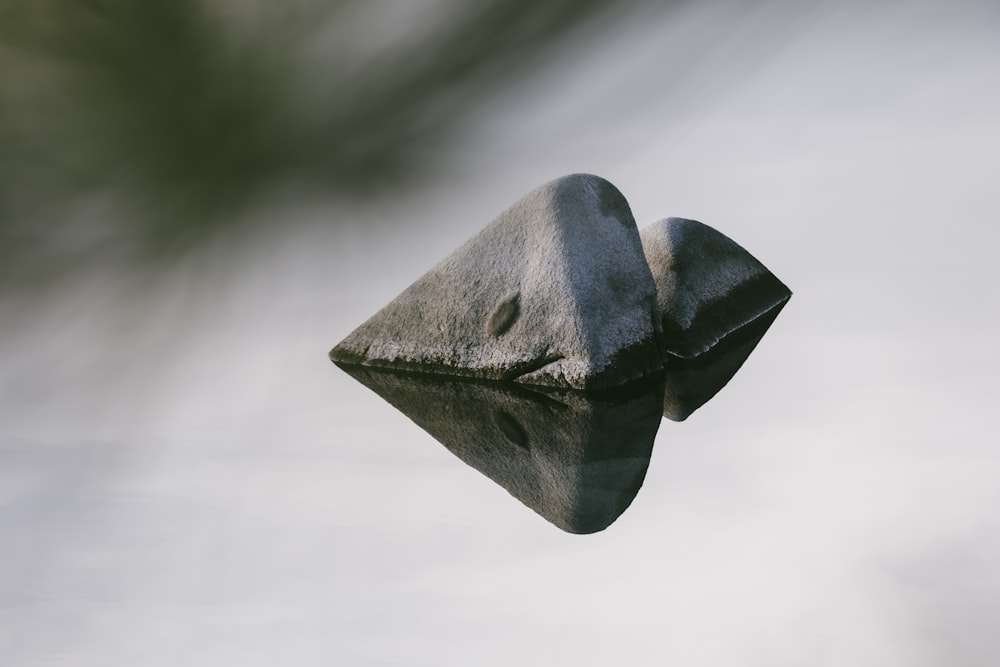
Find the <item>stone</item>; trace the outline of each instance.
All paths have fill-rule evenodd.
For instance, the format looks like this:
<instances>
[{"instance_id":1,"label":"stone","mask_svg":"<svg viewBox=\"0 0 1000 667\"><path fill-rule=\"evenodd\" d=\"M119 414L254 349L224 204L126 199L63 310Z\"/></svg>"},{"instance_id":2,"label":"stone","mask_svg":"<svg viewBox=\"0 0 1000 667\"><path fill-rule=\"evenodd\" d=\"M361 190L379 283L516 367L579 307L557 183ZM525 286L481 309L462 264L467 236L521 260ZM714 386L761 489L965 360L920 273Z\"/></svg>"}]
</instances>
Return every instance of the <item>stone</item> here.
<instances>
[{"instance_id":1,"label":"stone","mask_svg":"<svg viewBox=\"0 0 1000 667\"><path fill-rule=\"evenodd\" d=\"M657 305L666 360L664 375L665 383L664 416L675 421L684 420L722 389L742 366L791 296L790 290L756 259L731 239L709 226L693 220L669 217L641 230L643 247L657 287Z\"/></svg>"},{"instance_id":2,"label":"stone","mask_svg":"<svg viewBox=\"0 0 1000 667\"><path fill-rule=\"evenodd\" d=\"M668 355L688 359L702 355L728 337L757 321L771 321L790 298L791 291L753 256L731 239L709 226L697 221L679 218L667 218L644 228L641 233L644 252L656 284L658 317L663 331L663 344Z\"/></svg>"},{"instance_id":3,"label":"stone","mask_svg":"<svg viewBox=\"0 0 1000 667\"><path fill-rule=\"evenodd\" d=\"M497 380L513 380L524 384L588 389L619 385L660 369L663 361L656 310L656 289L632 214L624 197L610 182L593 175L575 174L549 182L526 195L340 342L329 354L338 363Z\"/></svg>"},{"instance_id":4,"label":"stone","mask_svg":"<svg viewBox=\"0 0 1000 667\"><path fill-rule=\"evenodd\" d=\"M410 374L356 365L342 365L344 370L386 400L468 465L494 481L523 504L565 532L585 535L607 529L630 505L644 482L657 432L662 419L663 385L661 381L639 382L601 392L537 391L516 383L498 383L430 374Z\"/></svg>"}]
</instances>

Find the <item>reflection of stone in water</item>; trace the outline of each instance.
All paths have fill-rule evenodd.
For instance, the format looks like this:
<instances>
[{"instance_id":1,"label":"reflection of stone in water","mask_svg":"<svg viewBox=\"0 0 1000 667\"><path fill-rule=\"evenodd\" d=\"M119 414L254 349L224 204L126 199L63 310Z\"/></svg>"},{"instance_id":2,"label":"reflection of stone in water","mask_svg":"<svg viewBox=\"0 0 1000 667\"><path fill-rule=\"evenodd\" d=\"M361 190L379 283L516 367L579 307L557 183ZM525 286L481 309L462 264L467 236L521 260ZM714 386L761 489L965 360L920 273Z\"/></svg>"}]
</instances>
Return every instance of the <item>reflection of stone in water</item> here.
<instances>
[{"instance_id":1,"label":"reflection of stone in water","mask_svg":"<svg viewBox=\"0 0 1000 667\"><path fill-rule=\"evenodd\" d=\"M670 357L666 365L663 416L674 421L683 421L722 389L738 371L767 331L783 306L784 302L725 338L704 354L689 359Z\"/></svg>"},{"instance_id":2,"label":"reflection of stone in water","mask_svg":"<svg viewBox=\"0 0 1000 667\"><path fill-rule=\"evenodd\" d=\"M574 392L540 394L509 383L488 384L465 380L405 374L350 365L340 367L388 401L465 462L504 487L513 496L563 530L573 533L593 533L607 528L629 506L643 482L662 413L663 385L645 383L595 396Z\"/></svg>"}]
</instances>

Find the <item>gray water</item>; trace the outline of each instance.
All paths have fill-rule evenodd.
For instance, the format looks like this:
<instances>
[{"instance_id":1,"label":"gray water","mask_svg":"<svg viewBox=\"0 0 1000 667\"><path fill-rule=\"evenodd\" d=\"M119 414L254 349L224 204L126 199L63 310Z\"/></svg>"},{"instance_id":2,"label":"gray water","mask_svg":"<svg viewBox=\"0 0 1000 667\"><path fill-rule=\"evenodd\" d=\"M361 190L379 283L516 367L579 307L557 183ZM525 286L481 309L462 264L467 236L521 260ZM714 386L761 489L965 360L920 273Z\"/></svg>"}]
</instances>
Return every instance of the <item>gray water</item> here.
<instances>
[{"instance_id":1,"label":"gray water","mask_svg":"<svg viewBox=\"0 0 1000 667\"><path fill-rule=\"evenodd\" d=\"M416 665L605 664L930 666L995 664L1000 657L1000 550L996 332L1000 326L994 264L1000 145L1000 13L993 3L831 3L810 8L777 2L687 7L663 21L640 13L604 32L580 40L558 60L480 102L425 188L356 205L284 199L251 215L299 224L194 255L137 299L114 268L100 269L29 308L10 305L0 348L0 663L7 665ZM329 348L527 190L571 171L599 173L626 194L640 227L669 215L701 219L741 243L796 293L731 384L684 423L661 422L642 490L613 526L590 536L558 531L326 359Z\"/></svg>"}]
</instances>

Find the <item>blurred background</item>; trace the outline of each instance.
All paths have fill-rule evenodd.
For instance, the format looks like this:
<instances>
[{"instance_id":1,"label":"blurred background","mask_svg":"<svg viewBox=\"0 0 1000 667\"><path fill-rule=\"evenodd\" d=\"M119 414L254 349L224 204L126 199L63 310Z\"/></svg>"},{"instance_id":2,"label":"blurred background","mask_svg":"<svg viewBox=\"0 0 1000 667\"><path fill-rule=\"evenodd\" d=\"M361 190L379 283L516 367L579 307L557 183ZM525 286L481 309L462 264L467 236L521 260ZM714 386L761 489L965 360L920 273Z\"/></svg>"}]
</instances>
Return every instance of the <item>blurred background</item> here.
<instances>
[{"instance_id":1,"label":"blurred background","mask_svg":"<svg viewBox=\"0 0 1000 667\"><path fill-rule=\"evenodd\" d=\"M247 1L4 0L0 7L0 627L0 662L6 665L511 664L683 663L693 665L993 665L998 660L1000 455L996 447L997 291L993 269L1000 203L1000 6L989 0L796 3L789 0L685 2L368 1ZM641 227L668 215L699 219L737 240L791 287L795 295L734 381L687 422L662 424L644 489L617 523L594 537L564 535L473 470L325 359L330 347L524 193L572 171L597 173L623 190Z\"/></svg>"},{"instance_id":2,"label":"blurred background","mask_svg":"<svg viewBox=\"0 0 1000 667\"><path fill-rule=\"evenodd\" d=\"M483 96L540 63L571 35L623 14L629 4L592 0L536 4L509 0L484 2L475 7L439 0L357 2L297 0L274 9L270 3L192 0L134 3L117 0L72 3L11 1L0 10L3 164L2 221L5 282L68 270L80 263L122 254L147 262L165 259L222 237L246 236L247 214L279 193L360 201L429 180L455 125Z\"/></svg>"}]
</instances>

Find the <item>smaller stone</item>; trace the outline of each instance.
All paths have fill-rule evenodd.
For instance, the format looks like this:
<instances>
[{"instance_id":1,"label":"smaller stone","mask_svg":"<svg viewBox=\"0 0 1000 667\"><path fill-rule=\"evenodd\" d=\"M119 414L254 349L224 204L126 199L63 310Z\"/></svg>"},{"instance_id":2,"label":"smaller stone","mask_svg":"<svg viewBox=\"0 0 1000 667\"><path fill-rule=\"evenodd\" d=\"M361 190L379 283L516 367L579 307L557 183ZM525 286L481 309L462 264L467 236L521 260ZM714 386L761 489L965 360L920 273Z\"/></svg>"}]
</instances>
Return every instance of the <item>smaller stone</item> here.
<instances>
[{"instance_id":1,"label":"smaller stone","mask_svg":"<svg viewBox=\"0 0 1000 667\"><path fill-rule=\"evenodd\" d=\"M681 422L719 392L741 367L791 296L790 290L756 259L731 239L705 224L683 218L667 218L645 228L640 233L645 254L657 287L657 314L663 331L662 343L666 358L663 415L672 420Z\"/></svg>"},{"instance_id":2,"label":"smaller stone","mask_svg":"<svg viewBox=\"0 0 1000 667\"><path fill-rule=\"evenodd\" d=\"M663 331L663 344L668 355L688 359L698 357L751 324L771 321L790 298L792 292L762 264L736 242L709 226L697 221L679 218L667 218L644 228L640 233L644 252L656 285L657 295L657 311Z\"/></svg>"}]
</instances>

